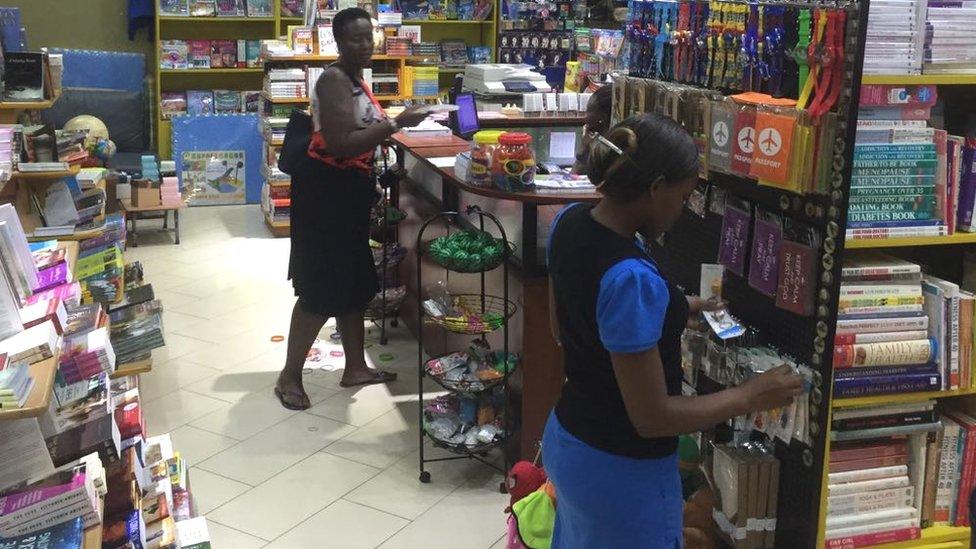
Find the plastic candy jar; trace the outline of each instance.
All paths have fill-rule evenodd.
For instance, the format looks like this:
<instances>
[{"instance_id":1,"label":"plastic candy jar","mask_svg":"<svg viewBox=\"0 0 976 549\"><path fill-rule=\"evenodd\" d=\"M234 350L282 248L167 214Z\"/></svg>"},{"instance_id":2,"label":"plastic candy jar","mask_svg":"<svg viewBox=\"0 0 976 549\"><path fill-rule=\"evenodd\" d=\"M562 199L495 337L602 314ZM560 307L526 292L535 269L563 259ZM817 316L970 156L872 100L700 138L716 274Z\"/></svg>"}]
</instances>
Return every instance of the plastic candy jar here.
<instances>
[{"instance_id":1,"label":"plastic candy jar","mask_svg":"<svg viewBox=\"0 0 976 549\"><path fill-rule=\"evenodd\" d=\"M492 158L492 178L496 187L502 190L513 192L522 191L533 185L537 166L531 145L532 139L529 134L517 132L506 132L499 137L499 146Z\"/></svg>"},{"instance_id":2,"label":"plastic candy jar","mask_svg":"<svg viewBox=\"0 0 976 549\"><path fill-rule=\"evenodd\" d=\"M492 155L497 148L499 143L499 137L505 132L497 130L483 130L474 134L473 139L469 177L470 182L475 185L484 186L490 185L492 180L491 167Z\"/></svg>"}]
</instances>

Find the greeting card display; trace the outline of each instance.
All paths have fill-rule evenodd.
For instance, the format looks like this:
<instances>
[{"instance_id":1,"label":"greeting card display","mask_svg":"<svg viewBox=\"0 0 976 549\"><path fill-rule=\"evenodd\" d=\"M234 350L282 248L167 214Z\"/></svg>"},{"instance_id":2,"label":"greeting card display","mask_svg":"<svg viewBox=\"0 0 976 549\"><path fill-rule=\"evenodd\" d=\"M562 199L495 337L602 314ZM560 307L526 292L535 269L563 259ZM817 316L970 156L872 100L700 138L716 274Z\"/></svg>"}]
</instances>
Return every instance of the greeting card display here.
<instances>
[{"instance_id":1,"label":"greeting card display","mask_svg":"<svg viewBox=\"0 0 976 549\"><path fill-rule=\"evenodd\" d=\"M729 271L740 276L744 276L748 241L749 239L751 215L751 205L747 202L728 194L726 199L724 217L721 231L718 262L727 267Z\"/></svg>"}]
</instances>

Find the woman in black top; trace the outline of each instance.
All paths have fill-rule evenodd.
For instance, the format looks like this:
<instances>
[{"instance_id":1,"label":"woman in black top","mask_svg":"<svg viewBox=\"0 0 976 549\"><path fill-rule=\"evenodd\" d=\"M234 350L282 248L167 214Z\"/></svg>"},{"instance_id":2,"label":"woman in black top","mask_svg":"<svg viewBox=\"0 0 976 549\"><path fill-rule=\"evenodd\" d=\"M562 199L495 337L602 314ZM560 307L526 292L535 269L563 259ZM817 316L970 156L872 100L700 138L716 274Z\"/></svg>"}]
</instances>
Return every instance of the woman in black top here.
<instances>
[{"instance_id":1,"label":"woman in black top","mask_svg":"<svg viewBox=\"0 0 976 549\"><path fill-rule=\"evenodd\" d=\"M292 173L292 215L289 275L298 298L292 314L285 368L280 373L274 392L285 408L299 410L307 409L311 404L303 387L301 373L308 353L324 323L334 316L342 334L346 365L340 385L344 387L393 381L395 374L367 368L364 353L364 310L378 291L377 275L369 245L370 210L377 198L372 176L374 150L402 126L414 126L426 118L427 112L421 108L407 109L393 120L387 118L363 80L363 68L370 65L373 52L373 29L369 13L356 7L339 11L333 21L333 30L339 51L338 61L325 70L317 82L311 104L314 129L308 153L309 159Z\"/></svg>"},{"instance_id":2,"label":"woman in black top","mask_svg":"<svg viewBox=\"0 0 976 549\"><path fill-rule=\"evenodd\" d=\"M676 453L677 435L709 428L732 417L786 405L802 391L802 379L785 365L735 388L702 397L681 396L680 336L689 319L689 299L666 279L636 238L638 232L653 240L674 225L697 182L698 154L691 137L674 121L653 113L630 118L593 142L588 175L605 197L596 206L574 205L562 211L553 223L548 254L555 322L554 332L564 349L566 385L546 428L543 443L544 464L557 490L557 513L553 548L672 548L682 546L682 500Z\"/></svg>"}]
</instances>

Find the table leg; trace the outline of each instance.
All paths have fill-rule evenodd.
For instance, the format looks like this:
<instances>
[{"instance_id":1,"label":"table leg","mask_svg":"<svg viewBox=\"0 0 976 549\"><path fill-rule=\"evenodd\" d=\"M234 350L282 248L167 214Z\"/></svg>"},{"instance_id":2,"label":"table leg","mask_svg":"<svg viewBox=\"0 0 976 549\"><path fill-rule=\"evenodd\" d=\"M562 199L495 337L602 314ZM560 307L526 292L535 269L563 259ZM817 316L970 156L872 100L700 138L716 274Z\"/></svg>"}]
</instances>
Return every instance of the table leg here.
<instances>
[{"instance_id":1,"label":"table leg","mask_svg":"<svg viewBox=\"0 0 976 549\"><path fill-rule=\"evenodd\" d=\"M138 247L137 224L138 212L131 212L132 234L132 244L133 248Z\"/></svg>"},{"instance_id":2,"label":"table leg","mask_svg":"<svg viewBox=\"0 0 976 549\"><path fill-rule=\"evenodd\" d=\"M168 229L168 225L169 213L168 211L164 211L163 225L163 229L166 230Z\"/></svg>"},{"instance_id":3,"label":"table leg","mask_svg":"<svg viewBox=\"0 0 976 549\"><path fill-rule=\"evenodd\" d=\"M179 214L179 210L173 210L174 221L175 237L175 244L178 245L180 244L180 235Z\"/></svg>"}]
</instances>

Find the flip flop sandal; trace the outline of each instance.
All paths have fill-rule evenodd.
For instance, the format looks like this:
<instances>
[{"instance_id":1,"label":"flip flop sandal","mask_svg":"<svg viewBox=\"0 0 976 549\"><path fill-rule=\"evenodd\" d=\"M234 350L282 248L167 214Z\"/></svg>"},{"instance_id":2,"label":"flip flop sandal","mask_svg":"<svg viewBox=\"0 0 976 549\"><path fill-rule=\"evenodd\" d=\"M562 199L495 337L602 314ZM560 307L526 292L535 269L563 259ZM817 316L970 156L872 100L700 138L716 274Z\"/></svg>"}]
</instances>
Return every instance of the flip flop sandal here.
<instances>
[{"instance_id":1,"label":"flip flop sandal","mask_svg":"<svg viewBox=\"0 0 976 549\"><path fill-rule=\"evenodd\" d=\"M295 411L301 411L306 410L312 406L309 405L298 405L292 404L285 400L286 393L282 392L278 387L274 387L274 393L284 408ZM293 397L298 397L304 401L309 400L306 394L288 393L288 396Z\"/></svg>"},{"instance_id":2,"label":"flip flop sandal","mask_svg":"<svg viewBox=\"0 0 976 549\"><path fill-rule=\"evenodd\" d=\"M348 384L340 381L340 387L347 388L353 387L387 383L395 381L397 378L397 374L393 372L379 371L370 379L355 383Z\"/></svg>"}]
</instances>

